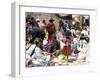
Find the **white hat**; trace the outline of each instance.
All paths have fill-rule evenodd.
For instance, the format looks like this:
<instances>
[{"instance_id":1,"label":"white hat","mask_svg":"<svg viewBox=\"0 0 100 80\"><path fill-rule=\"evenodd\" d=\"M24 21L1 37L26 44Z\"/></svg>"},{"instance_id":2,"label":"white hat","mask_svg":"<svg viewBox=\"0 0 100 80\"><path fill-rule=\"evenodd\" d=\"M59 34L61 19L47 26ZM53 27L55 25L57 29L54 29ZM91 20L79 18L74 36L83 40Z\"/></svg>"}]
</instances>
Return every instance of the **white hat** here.
<instances>
[{"instance_id":1,"label":"white hat","mask_svg":"<svg viewBox=\"0 0 100 80\"><path fill-rule=\"evenodd\" d=\"M39 17L38 19L37 17L36 21L40 21Z\"/></svg>"}]
</instances>

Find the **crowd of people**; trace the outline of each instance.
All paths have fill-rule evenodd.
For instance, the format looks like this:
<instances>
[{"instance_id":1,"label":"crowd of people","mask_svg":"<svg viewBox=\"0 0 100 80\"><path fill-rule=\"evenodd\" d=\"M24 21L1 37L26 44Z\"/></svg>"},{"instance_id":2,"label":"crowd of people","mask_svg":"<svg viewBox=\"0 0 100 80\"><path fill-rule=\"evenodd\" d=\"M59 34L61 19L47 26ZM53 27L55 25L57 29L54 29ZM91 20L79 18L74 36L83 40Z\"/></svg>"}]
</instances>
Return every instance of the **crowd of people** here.
<instances>
[{"instance_id":1,"label":"crowd of people","mask_svg":"<svg viewBox=\"0 0 100 80\"><path fill-rule=\"evenodd\" d=\"M75 24L72 24L72 15L62 16L61 16L58 14L54 14L55 16L59 18L58 26L57 27L55 23L53 23L57 20L54 18L50 18L49 21L48 21L44 19L34 18L34 16L28 15L26 17L26 44L25 42L26 50L26 65L24 66L29 67L46 66L66 65L70 65L69 64L74 62L78 60L80 60L80 54L82 57L82 62L85 62L87 57L88 52L89 38L90 31L89 30L89 23L85 22L81 25L80 26L80 22L75 22ZM87 52L84 52L84 50L85 48Z\"/></svg>"}]
</instances>

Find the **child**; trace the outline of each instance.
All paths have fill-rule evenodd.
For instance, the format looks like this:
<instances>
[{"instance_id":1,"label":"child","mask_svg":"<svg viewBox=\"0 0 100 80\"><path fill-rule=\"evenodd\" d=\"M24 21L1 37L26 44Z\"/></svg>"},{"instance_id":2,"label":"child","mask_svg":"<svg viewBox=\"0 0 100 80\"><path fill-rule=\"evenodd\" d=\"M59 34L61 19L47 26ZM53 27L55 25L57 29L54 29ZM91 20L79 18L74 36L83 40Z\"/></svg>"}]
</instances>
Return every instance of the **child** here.
<instances>
[{"instance_id":1,"label":"child","mask_svg":"<svg viewBox=\"0 0 100 80\"><path fill-rule=\"evenodd\" d=\"M65 44L65 46L64 46L62 51L65 56L67 64L68 66L68 58L71 54L71 32L72 31L68 30L64 33L64 37L63 41Z\"/></svg>"}]
</instances>

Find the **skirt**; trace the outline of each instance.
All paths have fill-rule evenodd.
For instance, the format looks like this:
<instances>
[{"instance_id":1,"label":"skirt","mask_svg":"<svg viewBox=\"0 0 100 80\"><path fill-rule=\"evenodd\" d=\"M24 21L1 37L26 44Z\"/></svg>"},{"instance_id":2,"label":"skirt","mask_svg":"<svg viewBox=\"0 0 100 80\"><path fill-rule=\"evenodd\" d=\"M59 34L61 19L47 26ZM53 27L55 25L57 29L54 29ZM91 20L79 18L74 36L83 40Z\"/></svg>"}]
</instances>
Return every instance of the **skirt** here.
<instances>
[{"instance_id":1,"label":"skirt","mask_svg":"<svg viewBox=\"0 0 100 80\"><path fill-rule=\"evenodd\" d=\"M68 46L64 46L63 50L63 54L66 56L67 56L71 55L72 51L71 50L71 46L70 45Z\"/></svg>"}]
</instances>

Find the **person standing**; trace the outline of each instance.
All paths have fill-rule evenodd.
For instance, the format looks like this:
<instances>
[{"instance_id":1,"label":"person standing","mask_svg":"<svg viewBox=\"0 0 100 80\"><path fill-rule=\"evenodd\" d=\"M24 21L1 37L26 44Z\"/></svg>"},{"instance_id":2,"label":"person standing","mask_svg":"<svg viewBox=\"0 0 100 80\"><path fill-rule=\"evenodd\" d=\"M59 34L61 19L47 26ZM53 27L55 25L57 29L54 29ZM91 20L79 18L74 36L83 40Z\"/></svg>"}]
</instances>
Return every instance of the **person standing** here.
<instances>
[{"instance_id":1,"label":"person standing","mask_svg":"<svg viewBox=\"0 0 100 80\"><path fill-rule=\"evenodd\" d=\"M66 64L68 65L68 59L72 52L71 49L71 31L69 30L64 33L64 37L63 41L65 44L65 45L62 50L62 51L64 55L66 60Z\"/></svg>"},{"instance_id":2,"label":"person standing","mask_svg":"<svg viewBox=\"0 0 100 80\"><path fill-rule=\"evenodd\" d=\"M56 36L55 32L56 34L56 27L54 23L54 19L50 19L48 25L47 23L46 29L48 33L48 41L51 41L54 37L55 36Z\"/></svg>"}]
</instances>

